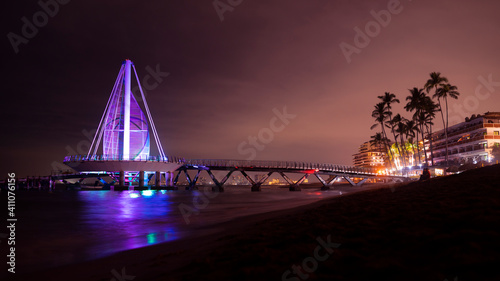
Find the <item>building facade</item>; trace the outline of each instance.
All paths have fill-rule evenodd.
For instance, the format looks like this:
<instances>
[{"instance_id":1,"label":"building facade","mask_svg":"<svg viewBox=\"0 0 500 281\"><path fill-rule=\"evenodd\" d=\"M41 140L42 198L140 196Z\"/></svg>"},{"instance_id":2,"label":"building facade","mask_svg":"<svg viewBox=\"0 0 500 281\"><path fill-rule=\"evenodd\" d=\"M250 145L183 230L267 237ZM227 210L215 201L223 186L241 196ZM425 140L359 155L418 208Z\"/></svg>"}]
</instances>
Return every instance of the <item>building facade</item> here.
<instances>
[{"instance_id":1,"label":"building facade","mask_svg":"<svg viewBox=\"0 0 500 281\"><path fill-rule=\"evenodd\" d=\"M488 162L493 162L492 148L500 145L500 112L488 112L482 115L473 115L469 118L466 118L464 122L448 127L448 161L450 165L455 165L469 163L475 164L481 161ZM440 130L432 134L434 162L435 165L445 165L446 145L445 130ZM430 151L428 151L428 157L430 157Z\"/></svg>"},{"instance_id":2,"label":"building facade","mask_svg":"<svg viewBox=\"0 0 500 281\"><path fill-rule=\"evenodd\" d=\"M375 147L369 142L364 142L359 148L359 152L353 155L353 160L354 166L359 167L384 167L384 161L385 153L381 152L380 148Z\"/></svg>"}]
</instances>

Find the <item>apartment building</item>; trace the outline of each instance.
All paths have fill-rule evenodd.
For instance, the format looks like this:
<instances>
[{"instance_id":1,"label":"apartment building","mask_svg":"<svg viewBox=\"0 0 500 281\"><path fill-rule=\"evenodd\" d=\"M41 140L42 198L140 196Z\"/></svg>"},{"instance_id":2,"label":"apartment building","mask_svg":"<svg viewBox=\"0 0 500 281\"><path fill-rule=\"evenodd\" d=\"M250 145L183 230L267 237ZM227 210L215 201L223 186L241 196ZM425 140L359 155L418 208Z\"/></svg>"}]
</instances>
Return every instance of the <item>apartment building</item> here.
<instances>
[{"instance_id":1,"label":"apartment building","mask_svg":"<svg viewBox=\"0 0 500 281\"><path fill-rule=\"evenodd\" d=\"M450 165L456 164L473 163L477 163L481 161L491 162L493 158L491 154L493 147L500 145L500 112L488 112L482 115L473 115L469 118L466 118L464 122L448 127L448 157ZM432 134L434 161L435 165L445 164L446 144L446 140L444 130L440 130ZM430 150L427 155L430 157ZM426 142L427 146L430 143Z\"/></svg>"},{"instance_id":2,"label":"apartment building","mask_svg":"<svg viewBox=\"0 0 500 281\"><path fill-rule=\"evenodd\" d=\"M353 160L354 166L359 167L379 167L384 166L384 159L385 153L381 152L379 148L375 147L368 142L364 142L359 148L359 152L353 155Z\"/></svg>"}]
</instances>

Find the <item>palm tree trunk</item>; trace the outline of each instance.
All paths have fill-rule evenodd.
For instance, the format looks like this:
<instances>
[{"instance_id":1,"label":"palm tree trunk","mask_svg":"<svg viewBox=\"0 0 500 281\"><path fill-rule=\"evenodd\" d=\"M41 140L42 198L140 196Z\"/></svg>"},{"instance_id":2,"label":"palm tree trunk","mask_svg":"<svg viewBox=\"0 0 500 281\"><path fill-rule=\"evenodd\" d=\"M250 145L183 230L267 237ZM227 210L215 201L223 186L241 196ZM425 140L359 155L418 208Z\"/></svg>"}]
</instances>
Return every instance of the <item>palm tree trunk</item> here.
<instances>
[{"instance_id":1,"label":"palm tree trunk","mask_svg":"<svg viewBox=\"0 0 500 281\"><path fill-rule=\"evenodd\" d=\"M402 158L403 156L403 162L404 168L408 166L407 163L407 154L406 147L403 135L403 133L401 133L400 136L400 140L401 148L403 152Z\"/></svg>"},{"instance_id":2,"label":"palm tree trunk","mask_svg":"<svg viewBox=\"0 0 500 281\"><path fill-rule=\"evenodd\" d=\"M434 157L433 152L432 135L432 125L429 125L428 132L430 144L431 160L431 165L434 166L434 160L433 162L434 158L433 160Z\"/></svg>"},{"instance_id":3,"label":"palm tree trunk","mask_svg":"<svg viewBox=\"0 0 500 281\"><path fill-rule=\"evenodd\" d=\"M382 129L382 133L385 139L387 139L387 137L384 126L383 122L380 122L380 124ZM387 156L390 157L390 149L389 149L386 141L384 141L384 144L386 148ZM392 162L393 161L389 161L391 165L391 169L395 168L393 166L393 164ZM390 158L388 159L390 160Z\"/></svg>"},{"instance_id":4,"label":"palm tree trunk","mask_svg":"<svg viewBox=\"0 0 500 281\"><path fill-rule=\"evenodd\" d=\"M420 149L419 142L419 136L418 131L416 131L417 145L417 149L418 163L417 162L416 160L416 164L422 164L421 163Z\"/></svg>"},{"instance_id":5,"label":"palm tree trunk","mask_svg":"<svg viewBox=\"0 0 500 281\"><path fill-rule=\"evenodd\" d=\"M404 166L405 166L404 163L403 153L401 151L400 144L399 144L396 136L394 132L394 130L392 127L392 131L396 146L397 149L399 154L400 161L403 165Z\"/></svg>"},{"instance_id":6,"label":"palm tree trunk","mask_svg":"<svg viewBox=\"0 0 500 281\"><path fill-rule=\"evenodd\" d=\"M445 133L445 146L446 150L445 155L445 160L447 164L448 158L448 140L446 126L444 117L443 112L442 106L441 105L440 100L438 97L438 101L442 118L443 126Z\"/></svg>"},{"instance_id":7,"label":"palm tree trunk","mask_svg":"<svg viewBox=\"0 0 500 281\"><path fill-rule=\"evenodd\" d=\"M378 148L381 154L380 155L381 158L383 162L383 166L385 167L385 162L384 158L382 154L383 150L380 141L378 144Z\"/></svg>"},{"instance_id":8,"label":"palm tree trunk","mask_svg":"<svg viewBox=\"0 0 500 281\"><path fill-rule=\"evenodd\" d=\"M392 117L393 116L389 115L390 121L389 119L389 123L391 126L391 130L395 141L396 147L398 150L400 158L401 159L402 157L401 149L400 149L394 130L394 126L392 126ZM403 162L401 160L399 161Z\"/></svg>"},{"instance_id":9,"label":"palm tree trunk","mask_svg":"<svg viewBox=\"0 0 500 281\"><path fill-rule=\"evenodd\" d=\"M447 97L445 97L446 111L446 125L445 130L446 146L446 166L448 166L448 137L447 133L448 127L448 108Z\"/></svg>"},{"instance_id":10,"label":"palm tree trunk","mask_svg":"<svg viewBox=\"0 0 500 281\"><path fill-rule=\"evenodd\" d=\"M399 141L398 150L400 158L400 161L403 168L403 170L406 166L404 162L404 150L402 148L402 138L403 137L399 136Z\"/></svg>"},{"instance_id":11,"label":"palm tree trunk","mask_svg":"<svg viewBox=\"0 0 500 281\"><path fill-rule=\"evenodd\" d=\"M423 147L425 160L425 166L429 165L428 164L428 159L426 150L425 145L424 128L425 124L422 124L421 127L421 131L423 143Z\"/></svg>"},{"instance_id":12,"label":"palm tree trunk","mask_svg":"<svg viewBox=\"0 0 500 281\"><path fill-rule=\"evenodd\" d=\"M392 128L393 136L395 141L395 145L399 155L400 163L402 163L402 159L401 161L402 156L398 141L396 136Z\"/></svg>"},{"instance_id":13,"label":"palm tree trunk","mask_svg":"<svg viewBox=\"0 0 500 281\"><path fill-rule=\"evenodd\" d=\"M414 167L417 163L416 158L415 154L416 155L414 147L414 145L415 144L411 143L410 144L412 151L413 154L412 154L414 162L413 161L414 165Z\"/></svg>"}]
</instances>

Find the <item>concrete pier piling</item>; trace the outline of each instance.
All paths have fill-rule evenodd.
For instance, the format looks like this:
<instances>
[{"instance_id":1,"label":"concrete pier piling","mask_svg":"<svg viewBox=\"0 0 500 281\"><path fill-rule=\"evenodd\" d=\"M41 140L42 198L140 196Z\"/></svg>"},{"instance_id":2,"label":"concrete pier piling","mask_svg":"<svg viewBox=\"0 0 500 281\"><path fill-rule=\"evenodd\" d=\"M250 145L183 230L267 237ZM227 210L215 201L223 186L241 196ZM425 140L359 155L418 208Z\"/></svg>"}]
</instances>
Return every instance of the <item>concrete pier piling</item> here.
<instances>
[{"instance_id":1,"label":"concrete pier piling","mask_svg":"<svg viewBox=\"0 0 500 281\"><path fill-rule=\"evenodd\" d=\"M145 177L145 173L144 171L140 171L139 174L139 187L144 187L145 185L144 186Z\"/></svg>"}]
</instances>

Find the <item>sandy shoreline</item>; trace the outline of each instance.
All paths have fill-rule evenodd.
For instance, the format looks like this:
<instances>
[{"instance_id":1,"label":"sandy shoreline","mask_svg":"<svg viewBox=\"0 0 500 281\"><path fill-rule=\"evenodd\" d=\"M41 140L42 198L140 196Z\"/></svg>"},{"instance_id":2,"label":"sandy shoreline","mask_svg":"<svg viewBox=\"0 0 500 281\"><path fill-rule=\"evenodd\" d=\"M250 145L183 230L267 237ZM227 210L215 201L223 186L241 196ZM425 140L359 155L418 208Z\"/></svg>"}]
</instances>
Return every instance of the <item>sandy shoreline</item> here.
<instances>
[{"instance_id":1,"label":"sandy shoreline","mask_svg":"<svg viewBox=\"0 0 500 281\"><path fill-rule=\"evenodd\" d=\"M436 179L423 183L413 183L395 188L380 188L328 199L297 208L249 216L244 219L220 224L219 231L202 237L184 239L124 252L105 258L17 277L46 280L111 280L113 268L120 273L124 267L127 275L137 280L279 280L294 265L301 265L303 260L313 255L318 238L326 240L329 235L332 241L341 245L324 261L319 262L314 271L307 274L307 280L369 280L381 278L385 280L452 280L456 276L461 280L499 280L500 274L494 271L500 257L500 234L496 229L500 216L500 166L496 165L445 178ZM292 273L282 280L304 280Z\"/></svg>"}]
</instances>

